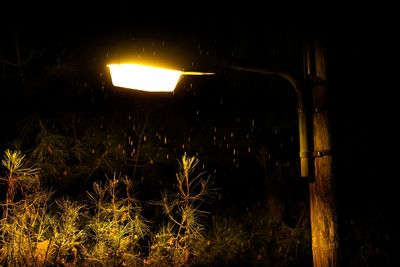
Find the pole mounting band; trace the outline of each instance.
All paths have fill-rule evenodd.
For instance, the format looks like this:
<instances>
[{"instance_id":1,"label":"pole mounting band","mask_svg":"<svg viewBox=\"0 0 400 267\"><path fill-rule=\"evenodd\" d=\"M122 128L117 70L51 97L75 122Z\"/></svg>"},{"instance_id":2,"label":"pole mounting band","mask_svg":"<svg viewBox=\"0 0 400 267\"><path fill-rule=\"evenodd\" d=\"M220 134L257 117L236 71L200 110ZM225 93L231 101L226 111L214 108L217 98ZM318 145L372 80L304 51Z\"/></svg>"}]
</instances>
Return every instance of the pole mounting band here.
<instances>
[{"instance_id":1,"label":"pole mounting band","mask_svg":"<svg viewBox=\"0 0 400 267\"><path fill-rule=\"evenodd\" d=\"M313 153L313 157L314 157L317 158L315 157L331 156L332 154L331 150L324 150L320 151L314 151Z\"/></svg>"}]
</instances>

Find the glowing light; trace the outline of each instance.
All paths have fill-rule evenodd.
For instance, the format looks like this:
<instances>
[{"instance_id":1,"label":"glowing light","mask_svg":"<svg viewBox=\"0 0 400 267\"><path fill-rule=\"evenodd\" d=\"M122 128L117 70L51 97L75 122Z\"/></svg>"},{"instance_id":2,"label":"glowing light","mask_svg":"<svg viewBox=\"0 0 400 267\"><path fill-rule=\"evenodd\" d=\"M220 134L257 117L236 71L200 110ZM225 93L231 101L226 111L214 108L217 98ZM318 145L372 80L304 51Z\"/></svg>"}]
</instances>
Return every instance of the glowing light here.
<instances>
[{"instance_id":1,"label":"glowing light","mask_svg":"<svg viewBox=\"0 0 400 267\"><path fill-rule=\"evenodd\" d=\"M111 64L107 65L110 69L111 77L113 85L115 86L145 91L156 92L172 92L175 88L178 82L181 77L182 71L172 70L135 64Z\"/></svg>"},{"instance_id":2,"label":"glowing light","mask_svg":"<svg viewBox=\"0 0 400 267\"><path fill-rule=\"evenodd\" d=\"M113 85L119 87L151 92L172 92L183 75L211 75L215 73L193 72L185 72L156 67L148 66L137 64L110 64L106 66L109 67Z\"/></svg>"}]
</instances>

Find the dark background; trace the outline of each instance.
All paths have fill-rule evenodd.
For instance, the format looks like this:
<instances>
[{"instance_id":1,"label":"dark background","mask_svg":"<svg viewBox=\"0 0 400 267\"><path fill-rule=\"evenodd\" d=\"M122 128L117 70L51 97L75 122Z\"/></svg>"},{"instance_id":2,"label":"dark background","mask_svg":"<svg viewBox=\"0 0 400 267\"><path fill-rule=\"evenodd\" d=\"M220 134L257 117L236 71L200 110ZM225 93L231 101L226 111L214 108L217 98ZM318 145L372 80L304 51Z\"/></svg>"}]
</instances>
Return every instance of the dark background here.
<instances>
[{"instance_id":1,"label":"dark background","mask_svg":"<svg viewBox=\"0 0 400 267\"><path fill-rule=\"evenodd\" d=\"M13 8L9 18L1 25L1 39L0 56L3 60L1 67L1 149L5 149L19 131L19 121L28 116L32 105L44 117L78 110L95 114L96 110L104 114L128 115L138 109L151 107L151 112L159 121L162 129L176 141L176 147L180 147L182 141L192 136L192 146L186 150L194 155L197 151L210 168L219 170L216 179L223 180L233 196L244 187L240 179L228 182L227 176L256 175L258 171L249 172L255 162L245 156L240 160L251 167L236 168L227 152L215 151L205 142L215 127L222 128L221 138L230 136L231 132L243 137L251 133L251 146L267 143L267 138L277 132L282 134L274 137L274 144L295 138L281 152L290 160L297 156L296 135L297 128L295 100L290 87L278 79L229 70L229 65L236 64L287 71L302 80L303 76L302 53L302 36L315 35L324 40L328 53L328 74L337 186L338 217L346 258L369 243L377 250L376 256L382 264L399 264L395 254L398 249L398 211L397 127L398 121L396 113L397 99L393 96L398 86L394 81L396 62L395 30L390 8L364 7L322 7L314 10L306 8L301 12L294 7L287 11L288 7L260 7L244 8L240 5L224 9L216 9L205 3L193 7L161 15L160 11L148 12L151 8L119 2L112 6L100 4L86 7L62 2L51 7ZM131 55L161 59L174 57L177 65L188 70L215 71L217 76L205 79L196 77L184 79L174 95L149 96L112 87L106 64L125 57L128 50ZM38 51L38 67L44 62L70 61L74 63L74 80L87 83L87 91L74 92L54 91L55 85L40 92L17 90L18 86L10 79L7 62L16 60L15 47L16 39L25 55ZM245 205L252 205L254 192L258 193L256 178L249 178L249 189L244 198ZM242 140L234 139L231 145L239 147ZM265 121L272 116L271 123ZM174 149L177 154L184 151ZM254 119L255 129L251 128Z\"/></svg>"}]
</instances>

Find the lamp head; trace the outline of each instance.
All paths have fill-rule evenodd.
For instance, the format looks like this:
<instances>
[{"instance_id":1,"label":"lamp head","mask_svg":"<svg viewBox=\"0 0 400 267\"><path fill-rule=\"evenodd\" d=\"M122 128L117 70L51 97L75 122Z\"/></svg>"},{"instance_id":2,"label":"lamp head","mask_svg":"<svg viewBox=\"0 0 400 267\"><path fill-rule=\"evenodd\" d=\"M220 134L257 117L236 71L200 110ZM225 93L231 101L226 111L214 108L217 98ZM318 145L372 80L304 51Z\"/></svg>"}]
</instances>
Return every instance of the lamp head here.
<instances>
[{"instance_id":1,"label":"lamp head","mask_svg":"<svg viewBox=\"0 0 400 267\"><path fill-rule=\"evenodd\" d=\"M114 86L150 92L173 92L181 78L185 75L211 75L216 73L196 72L186 72L138 64L123 63L125 64L108 64L107 66L110 70L112 83Z\"/></svg>"}]
</instances>

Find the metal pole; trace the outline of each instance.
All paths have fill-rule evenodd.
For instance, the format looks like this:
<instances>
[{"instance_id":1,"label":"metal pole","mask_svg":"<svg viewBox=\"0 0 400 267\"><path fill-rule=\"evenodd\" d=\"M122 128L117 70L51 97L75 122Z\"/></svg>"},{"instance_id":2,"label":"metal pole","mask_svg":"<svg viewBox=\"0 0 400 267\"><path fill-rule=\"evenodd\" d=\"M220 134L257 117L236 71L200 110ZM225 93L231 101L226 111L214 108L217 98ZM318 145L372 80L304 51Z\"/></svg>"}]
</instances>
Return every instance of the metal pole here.
<instances>
[{"instance_id":1,"label":"metal pole","mask_svg":"<svg viewBox=\"0 0 400 267\"><path fill-rule=\"evenodd\" d=\"M278 76L284 79L290 83L295 91L297 100L298 123L299 131L299 146L300 168L300 177L310 179L310 154L308 142L308 136L307 121L306 110L304 102L303 93L297 80L291 75L287 73L283 72L278 72L266 69L250 68L237 66L233 66L232 69L249 72L256 73L273 76Z\"/></svg>"}]
</instances>

